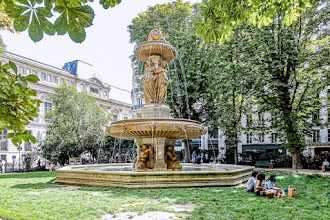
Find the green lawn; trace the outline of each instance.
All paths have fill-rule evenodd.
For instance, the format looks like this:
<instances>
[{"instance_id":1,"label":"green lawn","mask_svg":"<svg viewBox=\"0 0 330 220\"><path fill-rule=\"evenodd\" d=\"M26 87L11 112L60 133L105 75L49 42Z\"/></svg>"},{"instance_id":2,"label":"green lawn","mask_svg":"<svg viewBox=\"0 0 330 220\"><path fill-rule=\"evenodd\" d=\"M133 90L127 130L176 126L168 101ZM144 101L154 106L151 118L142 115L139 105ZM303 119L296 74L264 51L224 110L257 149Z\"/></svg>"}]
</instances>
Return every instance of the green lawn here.
<instances>
[{"instance_id":1,"label":"green lawn","mask_svg":"<svg viewBox=\"0 0 330 220\"><path fill-rule=\"evenodd\" d=\"M296 185L297 198L272 199L260 197L247 193L245 188L205 188L150 190L134 190L110 188L80 187L64 187L54 183L56 172L42 172L40 173L30 173L6 175L0 175L0 219L100 219L105 215L110 214L119 219L122 212L137 212L139 216L146 212L160 211L168 213L174 213L176 218L197 219L319 219L329 219L330 213L330 203L328 195L330 194L330 178L317 175L311 176L296 174L277 173L277 186ZM196 205L195 210L191 212L174 210L173 204L186 204L191 203Z\"/></svg>"}]
</instances>

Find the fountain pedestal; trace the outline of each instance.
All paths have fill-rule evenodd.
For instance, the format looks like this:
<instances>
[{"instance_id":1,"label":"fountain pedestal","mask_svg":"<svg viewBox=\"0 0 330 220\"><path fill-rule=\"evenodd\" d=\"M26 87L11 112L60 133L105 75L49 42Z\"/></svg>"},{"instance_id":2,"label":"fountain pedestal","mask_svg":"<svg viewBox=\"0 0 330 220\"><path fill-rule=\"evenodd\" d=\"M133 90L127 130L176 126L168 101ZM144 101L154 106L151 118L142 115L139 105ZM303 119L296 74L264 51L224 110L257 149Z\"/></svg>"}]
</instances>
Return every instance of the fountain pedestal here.
<instances>
[{"instance_id":1,"label":"fountain pedestal","mask_svg":"<svg viewBox=\"0 0 330 220\"><path fill-rule=\"evenodd\" d=\"M159 104L151 103L143 106L141 113L142 118L170 118L170 107L166 104Z\"/></svg>"}]
</instances>

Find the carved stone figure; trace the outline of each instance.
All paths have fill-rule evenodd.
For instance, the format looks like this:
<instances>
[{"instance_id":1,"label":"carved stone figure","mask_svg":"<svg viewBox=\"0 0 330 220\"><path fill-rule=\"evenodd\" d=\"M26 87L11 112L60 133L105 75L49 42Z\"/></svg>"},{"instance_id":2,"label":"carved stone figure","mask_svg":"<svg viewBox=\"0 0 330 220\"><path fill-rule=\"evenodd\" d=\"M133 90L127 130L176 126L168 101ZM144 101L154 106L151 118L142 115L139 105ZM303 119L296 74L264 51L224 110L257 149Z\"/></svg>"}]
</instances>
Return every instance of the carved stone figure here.
<instances>
[{"instance_id":1,"label":"carved stone figure","mask_svg":"<svg viewBox=\"0 0 330 220\"><path fill-rule=\"evenodd\" d=\"M161 40L162 36L160 31L157 29L153 29L150 33L148 39L149 41L156 40Z\"/></svg>"},{"instance_id":2,"label":"carved stone figure","mask_svg":"<svg viewBox=\"0 0 330 220\"><path fill-rule=\"evenodd\" d=\"M158 82L156 94L157 98L156 99L157 103L163 104L166 103L167 95L167 88L169 83L168 76L168 72L166 68L167 64L166 61L163 61L162 64L155 72L158 76L158 79L157 84Z\"/></svg>"},{"instance_id":3,"label":"carved stone figure","mask_svg":"<svg viewBox=\"0 0 330 220\"><path fill-rule=\"evenodd\" d=\"M134 168L137 161L137 169L152 169L154 166L155 159L154 157L154 153L153 153L151 145L143 144L141 148L141 150L143 153L141 157L140 157L138 161L135 160L134 165L133 164Z\"/></svg>"},{"instance_id":4,"label":"carved stone figure","mask_svg":"<svg viewBox=\"0 0 330 220\"><path fill-rule=\"evenodd\" d=\"M174 150L174 146L168 146L165 154L165 161L167 164L167 169L181 169L181 165L179 164L179 160L175 157Z\"/></svg>"},{"instance_id":5,"label":"carved stone figure","mask_svg":"<svg viewBox=\"0 0 330 220\"><path fill-rule=\"evenodd\" d=\"M154 90L156 82L156 76L154 73L154 66L152 61L150 60L152 59L148 59L147 63L145 66L145 71L143 81L143 85L145 100L146 103L152 103L154 100Z\"/></svg>"},{"instance_id":6,"label":"carved stone figure","mask_svg":"<svg viewBox=\"0 0 330 220\"><path fill-rule=\"evenodd\" d=\"M162 61L162 58L158 55L153 55L147 60L147 64L145 66L145 72L144 76L143 81L144 94L146 103L157 103L162 104L166 103L167 93L167 89L169 81L168 78L168 72L166 68L167 64L165 60Z\"/></svg>"}]
</instances>

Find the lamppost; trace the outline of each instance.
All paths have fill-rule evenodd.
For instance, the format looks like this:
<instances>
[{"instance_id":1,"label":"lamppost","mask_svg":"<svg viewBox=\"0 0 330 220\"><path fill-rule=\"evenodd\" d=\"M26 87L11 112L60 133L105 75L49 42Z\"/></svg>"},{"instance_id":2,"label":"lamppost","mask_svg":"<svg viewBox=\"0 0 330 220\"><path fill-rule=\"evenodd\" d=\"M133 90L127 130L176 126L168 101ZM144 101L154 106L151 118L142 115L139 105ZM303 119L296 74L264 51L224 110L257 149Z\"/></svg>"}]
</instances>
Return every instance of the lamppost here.
<instances>
[{"instance_id":1,"label":"lamppost","mask_svg":"<svg viewBox=\"0 0 330 220\"><path fill-rule=\"evenodd\" d=\"M22 149L23 148L19 145L17 148L19 152L19 173L21 169L21 162L20 153Z\"/></svg>"},{"instance_id":2,"label":"lamppost","mask_svg":"<svg viewBox=\"0 0 330 220\"><path fill-rule=\"evenodd\" d=\"M13 171L11 172L14 172L16 160L16 156L12 156L13 166Z\"/></svg>"}]
</instances>

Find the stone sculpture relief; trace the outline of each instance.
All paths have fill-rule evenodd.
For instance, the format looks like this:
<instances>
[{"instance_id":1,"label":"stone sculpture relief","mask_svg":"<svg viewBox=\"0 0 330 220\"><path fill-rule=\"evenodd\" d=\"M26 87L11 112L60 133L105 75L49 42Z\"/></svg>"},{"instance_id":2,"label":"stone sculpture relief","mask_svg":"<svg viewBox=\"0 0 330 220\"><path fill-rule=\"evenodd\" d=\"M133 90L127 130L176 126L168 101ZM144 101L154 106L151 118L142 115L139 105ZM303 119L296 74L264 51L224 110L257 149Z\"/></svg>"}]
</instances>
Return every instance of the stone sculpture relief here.
<instances>
[{"instance_id":1,"label":"stone sculpture relief","mask_svg":"<svg viewBox=\"0 0 330 220\"><path fill-rule=\"evenodd\" d=\"M175 157L174 150L174 146L170 146L172 145L168 146L167 147L165 155L165 161L167 164L167 169L181 169L181 165L179 164L179 160Z\"/></svg>"},{"instance_id":2,"label":"stone sculpture relief","mask_svg":"<svg viewBox=\"0 0 330 220\"><path fill-rule=\"evenodd\" d=\"M155 157L152 146L151 145L143 144L141 147L141 152L142 156L140 157L138 161L137 160L137 158L135 161L133 167L135 167L137 162L137 169L152 169L154 166L155 161Z\"/></svg>"}]
</instances>

